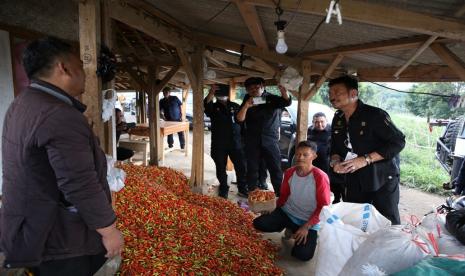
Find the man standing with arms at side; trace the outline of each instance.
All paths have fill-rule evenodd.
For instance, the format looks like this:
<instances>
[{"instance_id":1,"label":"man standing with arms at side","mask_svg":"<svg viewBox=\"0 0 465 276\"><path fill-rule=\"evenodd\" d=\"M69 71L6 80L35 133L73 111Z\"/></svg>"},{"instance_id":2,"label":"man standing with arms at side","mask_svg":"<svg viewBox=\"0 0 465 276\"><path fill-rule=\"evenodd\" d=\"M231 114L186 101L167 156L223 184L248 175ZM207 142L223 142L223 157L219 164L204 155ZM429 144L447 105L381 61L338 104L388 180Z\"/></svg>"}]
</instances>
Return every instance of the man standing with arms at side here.
<instances>
[{"instance_id":1,"label":"man standing with arms at side","mask_svg":"<svg viewBox=\"0 0 465 276\"><path fill-rule=\"evenodd\" d=\"M370 203L383 215L394 224L400 224L400 219L398 207L399 199L399 183L400 171L395 158L405 146L405 137L401 131L397 129L386 112L378 108L367 105L358 99L358 82L353 76L343 76L329 81L330 95L330 102L338 110L335 114L332 124L331 151L331 158L330 165L336 174L346 174L347 202Z\"/></svg>"},{"instance_id":2,"label":"man standing with arms at side","mask_svg":"<svg viewBox=\"0 0 465 276\"><path fill-rule=\"evenodd\" d=\"M98 141L83 114L87 107L74 98L82 94L85 86L85 76L82 63L70 45L56 38L51 37L31 42L23 54L23 65L31 83L11 104L5 117L2 141L3 168L3 193L0 226L1 240L1 248L5 255L4 268L27 267L35 275L93 275L103 264L105 260L121 253L123 246L123 238L116 226L116 216L112 209L110 192L106 178L107 172L105 155L98 145Z\"/></svg>"},{"instance_id":3,"label":"man standing with arms at side","mask_svg":"<svg viewBox=\"0 0 465 276\"><path fill-rule=\"evenodd\" d=\"M255 77L247 79L244 84L247 92L243 100L240 111L237 115L237 121L245 123L245 148L247 159L247 180L249 192L256 189L259 176L259 167L262 157L266 162L267 168L270 174L271 181L276 195L279 196L280 188L283 177L281 166L281 159L279 145L279 135L280 119L282 108L290 105L292 101L284 87L279 86L281 96L273 95L265 91L265 82L263 78Z\"/></svg>"},{"instance_id":4,"label":"man standing with arms at side","mask_svg":"<svg viewBox=\"0 0 465 276\"><path fill-rule=\"evenodd\" d=\"M170 87L164 87L163 92L164 98L159 101L161 114L163 118L167 121L173 121L182 122L182 113L181 108L182 104L180 100L175 96L170 96ZM185 141L184 132L180 131L182 132L178 132L178 135L181 149L184 149L185 145ZM174 143L173 134L169 134L167 139L169 148L172 148Z\"/></svg>"},{"instance_id":5,"label":"man standing with arms at side","mask_svg":"<svg viewBox=\"0 0 465 276\"><path fill-rule=\"evenodd\" d=\"M239 195L247 195L246 176L246 163L241 140L241 125L237 123L235 117L239 110L240 106L228 99L229 91L229 85L219 85L213 85L210 89L209 93L204 100L204 106L205 114L211 118L211 156L215 163L216 167L216 174L220 183L219 192L219 197L227 198L229 189L227 182L227 177L226 168L228 155L234 165L237 182ZM214 97L216 97L216 102L212 102Z\"/></svg>"}]
</instances>

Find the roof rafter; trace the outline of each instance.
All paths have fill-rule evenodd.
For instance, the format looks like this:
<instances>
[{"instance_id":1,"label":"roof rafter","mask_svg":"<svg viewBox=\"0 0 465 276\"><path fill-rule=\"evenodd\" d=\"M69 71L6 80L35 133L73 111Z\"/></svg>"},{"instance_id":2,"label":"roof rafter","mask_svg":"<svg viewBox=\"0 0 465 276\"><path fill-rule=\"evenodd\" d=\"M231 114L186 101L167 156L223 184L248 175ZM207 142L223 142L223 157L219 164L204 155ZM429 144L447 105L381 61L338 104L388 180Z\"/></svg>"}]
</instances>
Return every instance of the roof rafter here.
<instances>
[{"instance_id":1,"label":"roof rafter","mask_svg":"<svg viewBox=\"0 0 465 276\"><path fill-rule=\"evenodd\" d=\"M413 32L450 38L465 41L465 26L462 22L442 19L433 16L401 9L373 3L350 0L342 0L343 18L347 20ZM319 15L326 15L329 1L302 1L300 6L298 12ZM254 5L275 8L273 1L265 0L245 0L246 2ZM295 0L281 0L280 5L283 10L295 10Z\"/></svg>"},{"instance_id":2,"label":"roof rafter","mask_svg":"<svg viewBox=\"0 0 465 276\"><path fill-rule=\"evenodd\" d=\"M233 0L233 1L239 9L240 13L252 36L254 41L257 46L263 49L268 49L268 45L261 23L256 10L255 6L247 3L242 0Z\"/></svg>"}]
</instances>

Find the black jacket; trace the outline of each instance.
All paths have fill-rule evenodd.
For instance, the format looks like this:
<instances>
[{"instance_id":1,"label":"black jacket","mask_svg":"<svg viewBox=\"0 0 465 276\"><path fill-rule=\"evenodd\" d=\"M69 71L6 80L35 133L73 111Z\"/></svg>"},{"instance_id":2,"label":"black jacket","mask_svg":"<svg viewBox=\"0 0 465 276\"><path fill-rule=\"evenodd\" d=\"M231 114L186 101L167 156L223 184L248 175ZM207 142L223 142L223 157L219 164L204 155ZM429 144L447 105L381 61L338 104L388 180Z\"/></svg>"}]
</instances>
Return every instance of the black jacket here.
<instances>
[{"instance_id":1,"label":"black jacket","mask_svg":"<svg viewBox=\"0 0 465 276\"><path fill-rule=\"evenodd\" d=\"M331 149L331 155L338 154L343 160L349 150L346 146L349 140L352 146L353 152L360 156L373 152L379 153L385 159L362 168L355 172L347 174L347 180L349 185L359 185L361 190L368 192L377 190L387 183L396 180L398 181L399 175L399 168L395 158L405 146L405 137L401 131L395 126L386 112L381 109L365 104L359 100L357 108L350 118L347 124L343 112L339 110L335 113L332 124ZM347 133L349 133L349 139Z\"/></svg>"},{"instance_id":2,"label":"black jacket","mask_svg":"<svg viewBox=\"0 0 465 276\"><path fill-rule=\"evenodd\" d=\"M267 103L251 107L247 111L244 123L245 129L245 143L251 145L257 145L266 146L278 143L279 139L279 128L280 126L282 109L287 106L291 105L292 99L286 100L279 96L273 95L265 91L262 95L266 102ZM247 93L244 98L241 108L250 97Z\"/></svg>"},{"instance_id":3,"label":"black jacket","mask_svg":"<svg viewBox=\"0 0 465 276\"><path fill-rule=\"evenodd\" d=\"M313 165L319 168L328 174L329 166L329 151L331 136L331 128L328 124L324 130L320 131L313 128L309 128L307 132L307 140L315 142L317 145L317 158L313 161Z\"/></svg>"},{"instance_id":4,"label":"black jacket","mask_svg":"<svg viewBox=\"0 0 465 276\"><path fill-rule=\"evenodd\" d=\"M205 97L204 102L204 111L207 116L211 118L211 148L227 148L238 149L242 147L241 138L241 125L236 120L236 116L240 108L241 107L237 104L228 100L226 106L218 102L213 103L213 100L207 103Z\"/></svg>"},{"instance_id":5,"label":"black jacket","mask_svg":"<svg viewBox=\"0 0 465 276\"><path fill-rule=\"evenodd\" d=\"M95 229L107 227L117 220L111 206L111 199L107 178L107 167L105 155L99 146L98 142L82 112L86 108L82 104L58 88L46 82L35 81L16 98L10 106L5 117L2 141L3 171L3 194L0 224L1 236L1 248L5 254L5 267L30 267L37 266L43 261L68 258L85 255L92 255L105 252L100 236Z\"/></svg>"}]
</instances>

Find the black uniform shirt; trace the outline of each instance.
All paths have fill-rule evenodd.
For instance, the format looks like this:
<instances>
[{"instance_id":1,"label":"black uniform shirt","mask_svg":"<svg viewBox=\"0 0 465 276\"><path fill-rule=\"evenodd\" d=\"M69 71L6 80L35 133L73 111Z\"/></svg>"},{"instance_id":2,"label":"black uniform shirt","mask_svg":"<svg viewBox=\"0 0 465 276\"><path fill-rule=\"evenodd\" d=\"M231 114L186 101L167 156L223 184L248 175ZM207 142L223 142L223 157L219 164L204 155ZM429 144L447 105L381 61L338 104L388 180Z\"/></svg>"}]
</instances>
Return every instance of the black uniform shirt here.
<instances>
[{"instance_id":1,"label":"black uniform shirt","mask_svg":"<svg viewBox=\"0 0 465 276\"><path fill-rule=\"evenodd\" d=\"M221 103L217 102L210 101L208 104L204 98L204 107L206 115L211 118L211 146L214 147L227 148L231 148L238 149L242 147L241 138L241 125L236 122L236 116L240 108L241 107L237 104L228 100L226 106Z\"/></svg>"},{"instance_id":2,"label":"black uniform shirt","mask_svg":"<svg viewBox=\"0 0 465 276\"><path fill-rule=\"evenodd\" d=\"M313 165L319 168L328 174L329 164L329 150L331 134L331 128L328 124L325 129L321 130L317 130L312 127L309 128L307 132L307 140L315 142L317 145L317 158L313 161Z\"/></svg>"},{"instance_id":3,"label":"black uniform shirt","mask_svg":"<svg viewBox=\"0 0 465 276\"><path fill-rule=\"evenodd\" d=\"M266 91L261 95L266 101L266 103L250 107L247 111L244 123L245 129L245 139L246 143L265 146L278 143L279 139L279 131L282 109L287 106L291 105L292 99L289 97L288 101L281 97L270 94ZM241 108L250 97L247 93L242 102Z\"/></svg>"},{"instance_id":4,"label":"black uniform shirt","mask_svg":"<svg viewBox=\"0 0 465 276\"><path fill-rule=\"evenodd\" d=\"M331 147L331 155L338 154L343 160L352 147L351 151L359 156L363 156L372 152L377 152L385 159L362 168L353 173L347 174L348 180L352 185L360 185L361 191L376 191L386 183L399 177L399 169L397 164L395 158L405 146L405 137L401 131L395 126L386 112L381 109L365 104L359 100L357 107L347 124L343 112L339 110L335 113L332 124Z\"/></svg>"},{"instance_id":5,"label":"black uniform shirt","mask_svg":"<svg viewBox=\"0 0 465 276\"><path fill-rule=\"evenodd\" d=\"M169 96L168 98L164 98L159 101L161 112L162 110L167 121L180 121L182 117L181 108L182 103L181 102L176 96Z\"/></svg>"}]
</instances>

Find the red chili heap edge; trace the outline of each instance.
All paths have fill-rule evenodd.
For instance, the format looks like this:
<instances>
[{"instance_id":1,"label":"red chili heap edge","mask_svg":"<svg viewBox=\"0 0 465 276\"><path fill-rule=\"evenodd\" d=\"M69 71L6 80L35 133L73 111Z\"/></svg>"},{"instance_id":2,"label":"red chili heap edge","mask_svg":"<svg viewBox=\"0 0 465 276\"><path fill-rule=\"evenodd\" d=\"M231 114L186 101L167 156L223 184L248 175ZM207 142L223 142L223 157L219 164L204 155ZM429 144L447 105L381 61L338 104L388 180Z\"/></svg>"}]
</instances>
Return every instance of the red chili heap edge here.
<instances>
[{"instance_id":1,"label":"red chili heap edge","mask_svg":"<svg viewBox=\"0 0 465 276\"><path fill-rule=\"evenodd\" d=\"M168 168L148 167L129 165L122 165L122 169L127 173L125 188L117 194L116 209L119 220L118 226L124 234L125 244L119 275L283 275L283 271L274 264L277 247L265 240L253 229L252 222L253 217L231 202L222 199L196 194L190 191L186 177L182 173Z\"/></svg>"}]
</instances>

